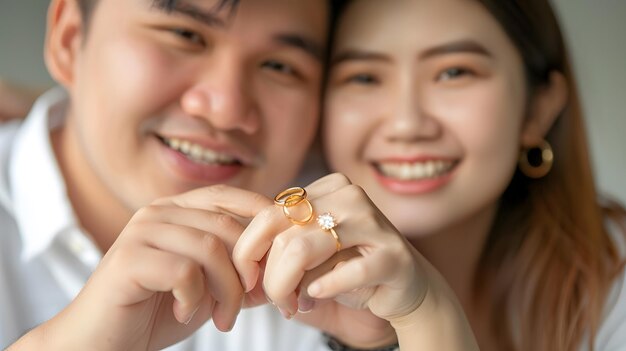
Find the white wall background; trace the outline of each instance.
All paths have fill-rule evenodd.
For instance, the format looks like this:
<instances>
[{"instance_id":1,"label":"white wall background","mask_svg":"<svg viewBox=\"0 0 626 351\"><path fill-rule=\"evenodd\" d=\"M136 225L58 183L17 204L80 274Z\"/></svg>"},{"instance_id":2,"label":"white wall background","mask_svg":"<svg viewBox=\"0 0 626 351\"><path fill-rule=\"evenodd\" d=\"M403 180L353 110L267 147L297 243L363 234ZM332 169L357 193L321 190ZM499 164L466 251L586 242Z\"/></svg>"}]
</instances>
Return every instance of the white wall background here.
<instances>
[{"instance_id":1,"label":"white wall background","mask_svg":"<svg viewBox=\"0 0 626 351\"><path fill-rule=\"evenodd\" d=\"M573 56L586 113L592 152L596 171L597 181L601 189L618 197L622 202L626 204L626 0L553 0L566 33ZM41 51L45 26L45 12L48 0L0 0L0 77L29 85L44 86L52 84L44 68Z\"/></svg>"}]
</instances>

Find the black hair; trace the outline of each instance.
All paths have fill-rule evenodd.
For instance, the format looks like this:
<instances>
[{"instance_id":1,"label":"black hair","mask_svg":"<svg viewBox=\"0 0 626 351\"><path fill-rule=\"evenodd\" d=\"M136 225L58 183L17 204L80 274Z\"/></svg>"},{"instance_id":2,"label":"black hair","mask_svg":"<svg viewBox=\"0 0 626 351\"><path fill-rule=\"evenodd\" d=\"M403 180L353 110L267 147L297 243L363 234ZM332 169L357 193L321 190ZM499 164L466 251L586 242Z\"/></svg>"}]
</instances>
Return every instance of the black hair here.
<instances>
[{"instance_id":1,"label":"black hair","mask_svg":"<svg viewBox=\"0 0 626 351\"><path fill-rule=\"evenodd\" d=\"M91 17L100 0L77 0L79 8L80 9L83 21L86 24L84 28L87 30ZM213 11L218 12L227 9L231 12L235 10L239 3L239 0L220 0L214 7ZM153 0L154 4L167 10L173 10L178 0Z\"/></svg>"},{"instance_id":2,"label":"black hair","mask_svg":"<svg viewBox=\"0 0 626 351\"><path fill-rule=\"evenodd\" d=\"M88 24L93 13L93 12L100 0L77 0L84 23ZM334 26L336 19L348 1L346 0L328 0L330 7L330 15L329 13L331 28L331 32ZM215 6L213 10L217 12L227 9L232 12L235 12L240 2L239 0L220 0ZM178 0L153 0L154 4L159 6L168 10L173 10ZM85 28L89 26L87 24Z\"/></svg>"}]
</instances>

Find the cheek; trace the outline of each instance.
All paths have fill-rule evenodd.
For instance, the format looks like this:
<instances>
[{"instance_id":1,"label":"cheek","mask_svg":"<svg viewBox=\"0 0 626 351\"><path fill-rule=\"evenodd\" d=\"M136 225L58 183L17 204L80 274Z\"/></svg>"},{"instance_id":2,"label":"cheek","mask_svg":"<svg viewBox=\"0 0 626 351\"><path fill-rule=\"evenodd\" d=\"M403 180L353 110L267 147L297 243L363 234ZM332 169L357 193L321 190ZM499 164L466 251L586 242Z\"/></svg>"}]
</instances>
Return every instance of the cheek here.
<instances>
[{"instance_id":1,"label":"cheek","mask_svg":"<svg viewBox=\"0 0 626 351\"><path fill-rule=\"evenodd\" d=\"M295 174L298 170L298 166L304 159L311 143L317 131L320 111L318 89L294 89L290 91L278 91L260 87L256 94L257 100L261 103L259 112L262 116L262 129L265 135L264 139L267 144L265 148L265 156L271 164L281 165L281 172Z\"/></svg>"},{"instance_id":2,"label":"cheek","mask_svg":"<svg viewBox=\"0 0 626 351\"><path fill-rule=\"evenodd\" d=\"M182 80L178 71L176 63L166 55L150 45L129 41L120 41L104 52L100 53L101 61L99 65L102 69L99 73L99 81L104 82L101 86L102 96L110 96L109 102L115 101L111 108L127 109L130 111L113 111L125 114L133 114L154 113L168 105L179 96L177 82Z\"/></svg>"},{"instance_id":3,"label":"cheek","mask_svg":"<svg viewBox=\"0 0 626 351\"><path fill-rule=\"evenodd\" d=\"M184 75L172 68L177 66L174 60L146 42L130 36L116 38L112 32L110 36L102 36L91 40L96 46L86 48L79 76L82 82L71 99L79 104L75 109L80 125L83 143L93 153L100 153L92 156L98 159L108 160L106 167L121 169L136 161L137 152L142 149L146 140L141 133L146 120L164 113L165 108L176 102L179 96L178 92Z\"/></svg>"},{"instance_id":4,"label":"cheek","mask_svg":"<svg viewBox=\"0 0 626 351\"><path fill-rule=\"evenodd\" d=\"M379 107L385 105L372 95L368 98L352 97L347 94L334 93L331 91L327 96L323 123L322 138L326 159L332 171L341 172L353 177L351 173L353 167L359 160L368 141L368 131L372 129L378 116L383 115Z\"/></svg>"},{"instance_id":5,"label":"cheek","mask_svg":"<svg viewBox=\"0 0 626 351\"><path fill-rule=\"evenodd\" d=\"M479 202L486 204L497 200L509 183L515 169L519 151L520 129L524 112L523 97L517 95L504 84L498 84L494 83L475 90L449 105L452 112L446 120L449 129L461 146L463 154L463 162L458 185L467 193L469 198L474 198Z\"/></svg>"},{"instance_id":6,"label":"cheek","mask_svg":"<svg viewBox=\"0 0 626 351\"><path fill-rule=\"evenodd\" d=\"M450 131L460 143L468 156L491 159L496 158L510 158L512 154L516 154L519 147L522 118L524 114L523 96L515 89L507 85L504 80L493 80L476 86L456 94L452 93L444 96L433 96L425 101L431 101L432 105L430 109L435 116L440 116L445 128Z\"/></svg>"}]
</instances>

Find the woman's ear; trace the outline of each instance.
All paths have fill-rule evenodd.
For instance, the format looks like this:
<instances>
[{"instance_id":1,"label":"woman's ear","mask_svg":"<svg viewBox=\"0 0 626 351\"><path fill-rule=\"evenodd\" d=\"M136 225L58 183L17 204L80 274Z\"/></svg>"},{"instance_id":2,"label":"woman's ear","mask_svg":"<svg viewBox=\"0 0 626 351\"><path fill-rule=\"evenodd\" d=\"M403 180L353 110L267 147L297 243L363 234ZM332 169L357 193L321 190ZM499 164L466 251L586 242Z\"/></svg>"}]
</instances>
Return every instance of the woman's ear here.
<instances>
[{"instance_id":1,"label":"woman's ear","mask_svg":"<svg viewBox=\"0 0 626 351\"><path fill-rule=\"evenodd\" d=\"M44 55L47 68L52 77L60 84L67 88L72 85L74 78L74 73L78 55L82 44L83 36L83 23L80 9L76 0L52 0L48 10L46 38L44 48Z\"/></svg>"},{"instance_id":2,"label":"woman's ear","mask_svg":"<svg viewBox=\"0 0 626 351\"><path fill-rule=\"evenodd\" d=\"M538 89L534 94L531 100L527 118L524 123L521 136L521 146L527 148L539 145L565 107L568 99L568 83L562 73L557 71L552 71L549 78L549 82Z\"/></svg>"}]
</instances>

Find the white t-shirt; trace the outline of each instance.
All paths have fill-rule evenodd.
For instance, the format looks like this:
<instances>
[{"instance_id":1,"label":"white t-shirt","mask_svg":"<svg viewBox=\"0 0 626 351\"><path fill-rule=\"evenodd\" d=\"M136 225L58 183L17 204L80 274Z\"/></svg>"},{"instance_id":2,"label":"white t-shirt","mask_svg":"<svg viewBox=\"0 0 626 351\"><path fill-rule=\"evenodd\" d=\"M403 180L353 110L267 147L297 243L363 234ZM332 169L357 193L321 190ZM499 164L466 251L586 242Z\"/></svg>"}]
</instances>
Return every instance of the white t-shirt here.
<instances>
[{"instance_id":1,"label":"white t-shirt","mask_svg":"<svg viewBox=\"0 0 626 351\"><path fill-rule=\"evenodd\" d=\"M62 124L67 101L66 95L60 88L49 92L40 98L25 122L5 124L0 127L0 349L4 349L29 330L56 315L75 297L99 262L102 254L89 237L80 228L66 193L65 185L52 150L49 138L50 131ZM328 351L320 331L293 321L287 321L270 304L241 311L234 329L228 333L219 332L210 321L190 338L168 349L172 350L197 350Z\"/></svg>"},{"instance_id":2,"label":"white t-shirt","mask_svg":"<svg viewBox=\"0 0 626 351\"><path fill-rule=\"evenodd\" d=\"M604 317L597 334L594 344L595 351L626 351L626 270L624 270L617 279L612 288L604 308ZM613 238L616 245L622 257L626 257L626 240L619 230L614 227L616 223L609 223L610 232L614 233ZM588 349L584 343L580 351L587 351Z\"/></svg>"}]
</instances>

